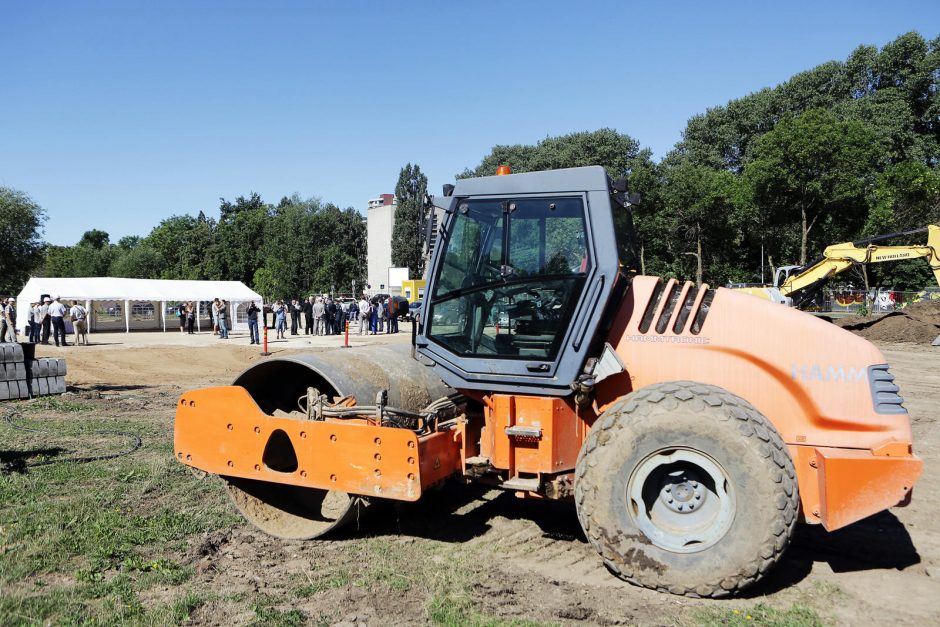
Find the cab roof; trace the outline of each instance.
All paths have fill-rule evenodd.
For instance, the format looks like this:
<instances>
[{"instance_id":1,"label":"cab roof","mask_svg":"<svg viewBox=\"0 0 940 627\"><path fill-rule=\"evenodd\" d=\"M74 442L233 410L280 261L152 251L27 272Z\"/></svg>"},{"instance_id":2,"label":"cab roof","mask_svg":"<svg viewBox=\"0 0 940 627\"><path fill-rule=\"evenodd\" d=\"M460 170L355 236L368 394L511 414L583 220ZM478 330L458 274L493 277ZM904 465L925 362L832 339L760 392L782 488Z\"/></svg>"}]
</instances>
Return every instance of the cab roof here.
<instances>
[{"instance_id":1,"label":"cab roof","mask_svg":"<svg viewBox=\"0 0 940 627\"><path fill-rule=\"evenodd\" d=\"M461 179L456 182L453 196L461 196L519 195L517 194L604 191L608 189L608 180L606 172L600 165L495 176Z\"/></svg>"}]
</instances>

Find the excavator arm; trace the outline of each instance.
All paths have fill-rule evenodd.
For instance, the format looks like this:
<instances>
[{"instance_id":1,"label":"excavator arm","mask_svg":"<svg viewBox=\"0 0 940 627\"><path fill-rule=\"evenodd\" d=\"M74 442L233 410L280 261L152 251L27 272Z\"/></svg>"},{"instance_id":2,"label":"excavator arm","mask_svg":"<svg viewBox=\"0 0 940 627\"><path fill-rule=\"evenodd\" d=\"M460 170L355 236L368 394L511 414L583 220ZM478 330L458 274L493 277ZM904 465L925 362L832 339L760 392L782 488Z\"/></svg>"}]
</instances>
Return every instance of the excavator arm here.
<instances>
[{"instance_id":1,"label":"excavator arm","mask_svg":"<svg viewBox=\"0 0 940 627\"><path fill-rule=\"evenodd\" d=\"M791 296L796 293L809 289L849 269L854 265L897 261L919 258L926 258L940 286L940 226L929 225L925 228L882 236L860 241L837 244L829 246L824 250L822 258L787 278L778 288L783 296ZM880 246L875 242L927 231L927 245L891 246Z\"/></svg>"}]
</instances>

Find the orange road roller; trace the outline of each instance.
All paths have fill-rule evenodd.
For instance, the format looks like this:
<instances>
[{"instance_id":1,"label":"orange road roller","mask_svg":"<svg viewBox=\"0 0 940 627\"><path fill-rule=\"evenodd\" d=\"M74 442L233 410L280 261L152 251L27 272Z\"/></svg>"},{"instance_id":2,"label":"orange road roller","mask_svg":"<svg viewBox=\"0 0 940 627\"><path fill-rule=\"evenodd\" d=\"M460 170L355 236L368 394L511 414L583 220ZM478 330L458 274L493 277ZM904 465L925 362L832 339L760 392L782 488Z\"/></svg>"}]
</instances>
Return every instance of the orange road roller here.
<instances>
[{"instance_id":1,"label":"orange road roller","mask_svg":"<svg viewBox=\"0 0 940 627\"><path fill-rule=\"evenodd\" d=\"M611 182L601 166L463 179L431 201L440 223L430 259L425 304L409 346L357 348L268 359L241 373L230 386L188 391L179 399L175 423L175 455L185 465L222 476L240 513L266 533L289 539L316 538L354 519L363 504L378 499L412 501L449 479L485 483L526 497L570 500L587 538L612 574L638 585L684 595L715 597L732 594L758 581L782 557L798 521L836 529L909 500L923 463L913 454L910 419L884 355L870 343L811 315L726 289L636 275L637 248L630 207L638 201L623 181Z\"/></svg>"}]
</instances>

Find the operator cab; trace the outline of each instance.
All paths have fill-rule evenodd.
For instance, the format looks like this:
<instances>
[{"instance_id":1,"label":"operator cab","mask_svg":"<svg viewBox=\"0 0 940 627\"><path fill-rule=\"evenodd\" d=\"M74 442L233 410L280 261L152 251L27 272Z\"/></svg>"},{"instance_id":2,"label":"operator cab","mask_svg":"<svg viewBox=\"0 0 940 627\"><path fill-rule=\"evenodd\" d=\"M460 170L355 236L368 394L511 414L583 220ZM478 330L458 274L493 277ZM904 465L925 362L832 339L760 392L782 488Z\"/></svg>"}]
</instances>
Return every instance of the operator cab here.
<instances>
[{"instance_id":1,"label":"operator cab","mask_svg":"<svg viewBox=\"0 0 940 627\"><path fill-rule=\"evenodd\" d=\"M776 269L775 273L773 287L781 288L788 279L800 273L804 268L803 266L795 265L791 265L787 266L781 266Z\"/></svg>"},{"instance_id":2,"label":"operator cab","mask_svg":"<svg viewBox=\"0 0 940 627\"><path fill-rule=\"evenodd\" d=\"M621 248L632 264L635 247L629 209L611 201L612 191L605 171L600 166L459 180L451 196L434 199L446 214L428 274L429 282L417 345L421 354L433 361L437 375L455 388L516 392L525 387L533 393L563 395L571 392L569 384L578 377L590 352L616 283L620 288Z\"/></svg>"}]
</instances>

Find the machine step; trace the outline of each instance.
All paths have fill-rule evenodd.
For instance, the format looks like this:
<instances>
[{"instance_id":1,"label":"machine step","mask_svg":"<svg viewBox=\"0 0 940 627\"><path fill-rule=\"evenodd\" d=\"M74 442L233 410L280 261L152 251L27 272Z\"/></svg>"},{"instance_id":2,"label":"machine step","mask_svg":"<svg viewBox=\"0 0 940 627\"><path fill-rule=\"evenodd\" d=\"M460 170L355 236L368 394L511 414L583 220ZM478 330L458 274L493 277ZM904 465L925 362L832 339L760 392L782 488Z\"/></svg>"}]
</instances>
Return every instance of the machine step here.
<instances>
[{"instance_id":1,"label":"machine step","mask_svg":"<svg viewBox=\"0 0 940 627\"><path fill-rule=\"evenodd\" d=\"M536 478L525 478L515 477L500 484L501 488L509 490L535 492L539 490L540 486L540 481Z\"/></svg>"},{"instance_id":2,"label":"machine step","mask_svg":"<svg viewBox=\"0 0 940 627\"><path fill-rule=\"evenodd\" d=\"M542 429L539 427L517 425L506 427L505 432L509 437L520 437L540 439L542 435Z\"/></svg>"}]
</instances>

